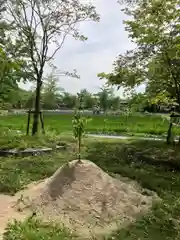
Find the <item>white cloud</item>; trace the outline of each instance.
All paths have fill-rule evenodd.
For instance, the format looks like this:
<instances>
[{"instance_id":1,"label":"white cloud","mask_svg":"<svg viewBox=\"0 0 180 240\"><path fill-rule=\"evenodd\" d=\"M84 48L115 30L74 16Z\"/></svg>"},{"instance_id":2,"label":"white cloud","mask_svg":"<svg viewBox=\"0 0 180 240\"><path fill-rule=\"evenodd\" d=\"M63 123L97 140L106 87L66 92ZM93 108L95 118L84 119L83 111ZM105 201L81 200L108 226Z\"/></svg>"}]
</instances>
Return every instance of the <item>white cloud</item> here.
<instances>
[{"instance_id":1,"label":"white cloud","mask_svg":"<svg viewBox=\"0 0 180 240\"><path fill-rule=\"evenodd\" d=\"M89 39L85 42L79 42L71 38L67 39L62 49L56 54L54 62L57 67L61 70L66 70L71 71L76 68L82 79L76 79L61 77L59 84L68 91L74 93L79 91L83 88L87 88L89 91L94 92L98 90L102 83L97 77L97 73L102 72L107 72L111 71L113 62L118 54L124 52L129 49L132 49L134 46L128 38L128 34L124 28L123 21L128 18L121 12L120 7L116 0L92 0L93 3L97 8L98 13L101 15L101 19L99 23L85 23L81 24L80 29ZM86 0L82 0L82 1L86 2ZM48 71L48 68L45 70Z\"/></svg>"}]
</instances>

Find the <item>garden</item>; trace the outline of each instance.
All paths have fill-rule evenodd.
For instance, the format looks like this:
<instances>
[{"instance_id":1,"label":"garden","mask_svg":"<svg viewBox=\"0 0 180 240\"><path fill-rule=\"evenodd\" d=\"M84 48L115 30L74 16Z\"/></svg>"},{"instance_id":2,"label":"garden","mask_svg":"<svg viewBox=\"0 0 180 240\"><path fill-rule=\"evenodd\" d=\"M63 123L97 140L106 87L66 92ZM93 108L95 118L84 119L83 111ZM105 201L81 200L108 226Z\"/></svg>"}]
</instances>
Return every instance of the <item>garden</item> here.
<instances>
[{"instance_id":1,"label":"garden","mask_svg":"<svg viewBox=\"0 0 180 240\"><path fill-rule=\"evenodd\" d=\"M115 221L120 221L117 226L110 231L105 228L101 234L95 229L94 223L91 224L94 228L90 233L84 232L77 222L69 224L65 221L45 221L39 216L37 216L35 210L31 211L31 214L24 213L26 195L31 196L36 195L34 191L40 194L39 189L44 188L44 182L48 179L52 179L57 175L56 171L60 172L60 180L65 181L60 169L71 165L77 157L78 148L76 140L73 137L73 131L72 116L54 115L45 115L46 131L46 135L41 134L37 137L33 136L26 136L25 116L9 116L1 117L1 127L4 131L1 132L1 145L5 148L25 148L49 147L53 145L63 145L64 149L56 149L49 153L37 154L32 154L28 156L4 156L0 157L0 202L4 209L0 215L0 229L3 234L3 239L22 239L26 240L45 239L130 239L179 239L180 230L179 223L179 197L180 193L179 188L180 180L179 176L180 166L179 161L180 157L179 150L179 145L168 145L163 141L153 141L136 139L128 140L109 139L84 136L81 149L81 159L87 159L100 168L102 172L97 174L103 174L103 178L97 179L99 185L103 179L107 178L106 174L124 184L126 191L134 190L130 195L139 194L143 200L144 205L138 204L139 208L142 207L142 212L132 217L129 211L125 210L118 215L118 211L115 212L119 218ZM138 129L135 124L138 118L144 133L146 135L147 124L155 124L165 130L168 123L163 121L160 116L150 116L154 123L145 122L149 116L134 116L125 123L131 123L130 128L127 124L125 129L131 129L131 135L134 129ZM86 127L87 132L97 132L101 129L105 129L104 120L109 118L106 116L91 116L92 120L88 121ZM81 201L82 195L86 190L79 189L79 185L75 185L75 189L81 192L80 195L70 193L80 199L72 199L74 205L79 209L78 205L82 206L80 210L73 210L77 215L84 211ZM96 181L96 167L88 165L88 172L89 180ZM117 129L118 121L122 116L110 116L112 129ZM158 199L153 201L152 205L147 212L143 209L150 203L148 199L153 196ZM6 210L8 203L18 204L17 209ZM126 202L130 202L131 212L135 211L132 203L128 194L126 196ZM73 174L77 171L78 175L83 176L83 172L76 165ZM127 224L121 222L124 215L128 220ZM89 163L82 161L83 170ZM66 177L71 176L72 172L68 174L70 170L66 169ZM119 189L121 196L121 203L123 194L121 185ZM71 184L75 184L77 181L77 175L75 179ZM70 199L62 195L68 203ZM84 218L87 222L91 220ZM71 211L67 212L71 216ZM95 125L91 124L94 120ZM62 191L68 192L68 189ZM83 180L84 184L87 180ZM106 192L110 191L106 188ZM103 187L101 190L104 193ZM13 215L16 220L13 220ZM74 215L72 215L74 221Z\"/></svg>"},{"instance_id":2,"label":"garden","mask_svg":"<svg viewBox=\"0 0 180 240\"><path fill-rule=\"evenodd\" d=\"M62 61L69 63L63 56L57 60L57 52L61 51L67 38L78 40L83 42L88 39L81 31L81 23L100 21L100 15L96 10L96 2L86 4L79 0L58 1L12 0L4 1L0 0L0 121L0 239L5 240L140 240L180 240L180 139L176 141L180 134L179 126L180 98L179 58L180 54L179 39L179 0L148 1L148 5L141 1L124 1L128 6L122 9L122 0L118 2L123 13L129 17L124 22L129 38L136 43L136 49L128 49L125 53L118 55L113 65L111 73L96 73L98 78L105 81L105 85L99 84L99 92L89 92L89 89L80 89L76 96L60 87L59 80L63 77L80 79L80 76L75 69L71 71L60 69L55 64L62 66ZM91 43L99 42L105 47L104 37L98 39L94 33L93 40L86 45L92 52ZM91 82L92 68L89 64L82 80ZM125 98L116 95L114 89L122 90ZM76 60L68 49L67 56L73 59L73 68ZM137 87L145 86L144 91L139 93ZM76 52L79 57L81 52L79 44ZM32 85L32 89L27 89L28 85ZM23 82L26 89L21 89ZM93 55L100 52L94 50ZM30 112L33 116L30 122Z\"/></svg>"}]
</instances>

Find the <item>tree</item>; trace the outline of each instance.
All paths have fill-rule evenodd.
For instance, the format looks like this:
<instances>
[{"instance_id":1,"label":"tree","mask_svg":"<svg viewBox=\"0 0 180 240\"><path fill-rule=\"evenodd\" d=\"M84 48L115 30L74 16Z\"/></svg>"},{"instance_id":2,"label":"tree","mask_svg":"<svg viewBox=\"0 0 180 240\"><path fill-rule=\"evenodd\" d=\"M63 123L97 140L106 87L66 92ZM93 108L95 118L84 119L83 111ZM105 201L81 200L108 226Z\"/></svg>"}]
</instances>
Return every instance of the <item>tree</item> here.
<instances>
[{"instance_id":1,"label":"tree","mask_svg":"<svg viewBox=\"0 0 180 240\"><path fill-rule=\"evenodd\" d=\"M15 99L12 103L12 107L15 108L21 109L24 108L22 109L27 108L31 108L32 106L32 102L29 106L28 103L29 102L30 102L29 100L32 96L33 93L30 91L19 88L18 89L15 93Z\"/></svg>"},{"instance_id":2,"label":"tree","mask_svg":"<svg viewBox=\"0 0 180 240\"><path fill-rule=\"evenodd\" d=\"M30 80L31 71L30 70L30 64L23 58L27 56L26 53L26 45L22 44L18 39L12 39L11 31L13 30L13 26L9 22L4 19L6 12L6 7L7 1L0 1L0 30L1 28L0 35L0 66L1 64L0 73L0 99L1 107L7 107L5 106L11 107L17 103L17 101L20 101L19 96L20 91L19 90L18 84L20 80L24 80L24 82L27 78Z\"/></svg>"},{"instance_id":3,"label":"tree","mask_svg":"<svg viewBox=\"0 0 180 240\"><path fill-rule=\"evenodd\" d=\"M15 92L18 88L17 80L16 78L16 74L19 70L20 67L18 63L10 59L2 48L0 48L0 63L1 67L0 72L0 102L1 106L2 104L10 102L10 98L12 102L12 98L13 98Z\"/></svg>"},{"instance_id":4,"label":"tree","mask_svg":"<svg viewBox=\"0 0 180 240\"><path fill-rule=\"evenodd\" d=\"M180 26L179 22L180 10L178 7L180 0L169 0L155 1L151 0L149 1L140 1L136 3L136 6L124 8L124 12L128 15L132 17L132 20L125 21L126 30L129 32L129 37L137 44L137 48L132 51L128 51L125 55L118 57L114 65L114 69L113 73L107 74L99 74L100 78L105 78L112 84L132 89L143 83L147 84L147 93L155 98L157 96L163 96L167 97L171 100L175 99L176 103L180 106L180 44L179 46L180 38Z\"/></svg>"},{"instance_id":5,"label":"tree","mask_svg":"<svg viewBox=\"0 0 180 240\"><path fill-rule=\"evenodd\" d=\"M106 79L110 85L114 85L118 88L123 87L126 91L130 91L136 87L144 81L145 81L145 77L144 68L143 70L137 65L138 61L137 61L139 56L136 51L127 51L124 55L120 54L117 58L113 65L113 72L108 74L103 72L98 74L99 79Z\"/></svg>"},{"instance_id":6,"label":"tree","mask_svg":"<svg viewBox=\"0 0 180 240\"><path fill-rule=\"evenodd\" d=\"M6 53L5 48L3 44L3 40L5 37L5 30L7 29L7 25L5 21L3 19L2 20L5 9L5 5L4 1L0 1L0 30L1 28L0 35L0 67L1 65L0 72L0 102L1 108L4 103L4 102L8 102L8 99L11 94L8 94L17 86L15 82L10 80L10 75L12 75L13 71L17 69L17 65L14 62L9 59L7 54Z\"/></svg>"},{"instance_id":7,"label":"tree","mask_svg":"<svg viewBox=\"0 0 180 240\"><path fill-rule=\"evenodd\" d=\"M83 103L83 108L86 109L92 109L96 103L96 101L92 94L85 89L82 89L80 92L81 97L82 95Z\"/></svg>"},{"instance_id":8,"label":"tree","mask_svg":"<svg viewBox=\"0 0 180 240\"><path fill-rule=\"evenodd\" d=\"M19 38L22 43L26 43L28 45L27 52L30 60L32 64L34 77L36 82L36 90L35 107L33 125L32 131L32 135L35 135L38 131L38 122L40 107L41 90L43 81L42 80L43 76L44 68L47 63L51 61L57 52L62 46L67 36L72 36L76 39L83 40L87 40L84 36L80 34L77 27L79 23L87 20L98 21L99 17L96 12L94 6L87 4L81 4L79 0L35 0L9 0L7 4L7 16L12 16L8 18L13 20L12 22L14 27L16 36ZM54 52L50 55L49 47L50 45L54 47Z\"/></svg>"},{"instance_id":9,"label":"tree","mask_svg":"<svg viewBox=\"0 0 180 240\"><path fill-rule=\"evenodd\" d=\"M71 109L75 108L77 100L77 99L76 95L71 94L67 92L64 92L62 96L62 103L66 108Z\"/></svg>"},{"instance_id":10,"label":"tree","mask_svg":"<svg viewBox=\"0 0 180 240\"><path fill-rule=\"evenodd\" d=\"M57 108L58 104L62 97L62 93L64 92L64 89L60 87L57 86L57 83L59 79L55 76L53 72L49 73L51 74L46 75L48 76L44 79L44 85L42 89L42 96L43 108L48 109L53 109Z\"/></svg>"},{"instance_id":11,"label":"tree","mask_svg":"<svg viewBox=\"0 0 180 240\"><path fill-rule=\"evenodd\" d=\"M128 106L131 110L137 112L135 111L139 112L137 111L142 111L149 106L149 104L151 105L149 101L149 99L147 95L145 94L147 93L142 94L144 93L134 93L129 97L128 102Z\"/></svg>"},{"instance_id":12,"label":"tree","mask_svg":"<svg viewBox=\"0 0 180 240\"><path fill-rule=\"evenodd\" d=\"M110 100L112 96L113 92L112 89L106 87L102 87L100 93L99 91L96 95L98 96L99 100L99 104L101 109L105 112L110 108Z\"/></svg>"},{"instance_id":13,"label":"tree","mask_svg":"<svg viewBox=\"0 0 180 240\"><path fill-rule=\"evenodd\" d=\"M109 102L110 102L111 109L115 111L120 110L120 103L121 99L118 97L112 96L114 97L110 98Z\"/></svg>"}]
</instances>

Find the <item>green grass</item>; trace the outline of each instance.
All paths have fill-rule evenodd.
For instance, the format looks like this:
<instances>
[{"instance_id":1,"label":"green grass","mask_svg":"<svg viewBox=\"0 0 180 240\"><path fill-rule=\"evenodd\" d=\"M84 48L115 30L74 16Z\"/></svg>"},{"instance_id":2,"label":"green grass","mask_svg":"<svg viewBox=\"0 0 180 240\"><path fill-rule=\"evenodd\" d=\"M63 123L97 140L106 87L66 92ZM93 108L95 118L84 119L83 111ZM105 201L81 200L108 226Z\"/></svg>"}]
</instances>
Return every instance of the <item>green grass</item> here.
<instances>
[{"instance_id":1,"label":"green grass","mask_svg":"<svg viewBox=\"0 0 180 240\"><path fill-rule=\"evenodd\" d=\"M13 133L9 132L10 133L5 133L0 135L0 149L6 150L7 149L17 149L22 150L28 148L35 148L50 147L55 148L58 144L59 146L64 145L64 143L61 139L61 134L57 135L52 132L48 132L44 135L40 134L37 136L26 136L22 134L19 134L19 135L14 132Z\"/></svg>"},{"instance_id":2,"label":"green grass","mask_svg":"<svg viewBox=\"0 0 180 240\"><path fill-rule=\"evenodd\" d=\"M0 193L3 193L12 195L23 188L26 185L32 182L32 181L36 181L49 177L63 164L68 161L76 158L76 154L72 152L70 153L65 150L64 151L57 153L50 154L39 156L31 157L33 156L21 158L19 157L15 158L11 157L1 157L0 160Z\"/></svg>"},{"instance_id":3,"label":"green grass","mask_svg":"<svg viewBox=\"0 0 180 240\"><path fill-rule=\"evenodd\" d=\"M180 240L180 234L180 172L178 166L180 166L180 147L177 145L172 147L161 142L139 141L102 140L92 139L85 139L83 149L83 157L94 162L104 170L113 176L119 174L125 177L135 180L140 183L142 187L155 191L163 200L152 208L154 210L144 217L139 219L128 227L115 232L110 236L105 236L104 239L113 240L171 240ZM12 194L21 189L30 182L48 177L59 167L68 160L75 159L75 144L72 142L68 150L60 153L42 156L23 158L0 158L0 181L2 186L0 192L4 192ZM17 239L28 240L36 240L41 239L45 240L52 239L75 239L70 235L63 235L65 230L58 226L47 225L45 228L43 224L34 220L28 220L24 223L18 223L10 225L7 231L5 240ZM144 155L152 159L152 164L144 162ZM173 166L164 164L168 162L175 163ZM51 229L50 233L48 229Z\"/></svg>"},{"instance_id":4,"label":"green grass","mask_svg":"<svg viewBox=\"0 0 180 240\"><path fill-rule=\"evenodd\" d=\"M69 230L62 227L56 225L50 224L41 223L40 221L36 220L30 218L24 222L23 223L17 222L14 223L9 225L4 236L4 240L16 240L14 239L21 240L48 240L62 240L75 239L75 236L72 235Z\"/></svg>"},{"instance_id":5,"label":"green grass","mask_svg":"<svg viewBox=\"0 0 180 240\"><path fill-rule=\"evenodd\" d=\"M168 127L168 120L162 116L152 115L144 115L141 114L128 116L123 115L119 116L90 116L91 120L88 122L87 129L86 127L87 132L98 133L124 134L135 135L166 135ZM72 115L68 114L48 114L44 116L45 123L45 127L47 132L52 132L56 134L59 134L63 132L72 132ZM0 130L1 134L4 132L19 130L25 134L26 130L27 116L23 115L18 116L14 116L0 116ZM176 134L180 134L180 130L176 127L175 130Z\"/></svg>"}]
</instances>

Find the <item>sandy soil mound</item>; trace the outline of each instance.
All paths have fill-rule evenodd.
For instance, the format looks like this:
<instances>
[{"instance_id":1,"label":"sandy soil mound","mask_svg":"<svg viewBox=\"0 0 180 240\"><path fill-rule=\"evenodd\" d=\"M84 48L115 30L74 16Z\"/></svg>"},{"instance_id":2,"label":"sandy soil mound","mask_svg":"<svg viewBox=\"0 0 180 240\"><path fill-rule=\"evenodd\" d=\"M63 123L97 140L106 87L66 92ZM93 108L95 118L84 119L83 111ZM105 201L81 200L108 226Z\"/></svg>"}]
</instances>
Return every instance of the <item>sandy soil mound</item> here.
<instances>
[{"instance_id":1,"label":"sandy soil mound","mask_svg":"<svg viewBox=\"0 0 180 240\"><path fill-rule=\"evenodd\" d=\"M151 207L154 197L142 195L140 190L136 186L113 178L103 171L96 165L90 161L84 160L79 163L76 159L60 168L52 177L32 187L28 190L24 192L24 199L26 199L28 206L46 221L53 221L62 222L69 227L75 229L83 234L100 234L105 232L109 232L116 229L120 224L123 228L127 224L135 219L139 213L144 213Z\"/></svg>"},{"instance_id":2,"label":"sandy soil mound","mask_svg":"<svg viewBox=\"0 0 180 240\"><path fill-rule=\"evenodd\" d=\"M0 240L3 239L3 233L5 229L6 228L8 223L13 221L15 219L20 221L26 219L27 215L27 213L21 213L15 210L14 206L15 206L17 202L17 198L15 197L10 196L6 195L0 194Z\"/></svg>"}]
</instances>

